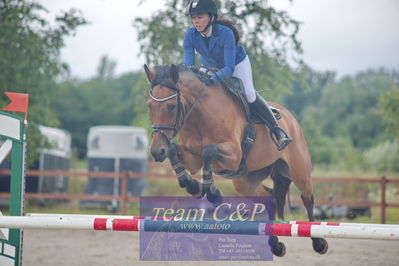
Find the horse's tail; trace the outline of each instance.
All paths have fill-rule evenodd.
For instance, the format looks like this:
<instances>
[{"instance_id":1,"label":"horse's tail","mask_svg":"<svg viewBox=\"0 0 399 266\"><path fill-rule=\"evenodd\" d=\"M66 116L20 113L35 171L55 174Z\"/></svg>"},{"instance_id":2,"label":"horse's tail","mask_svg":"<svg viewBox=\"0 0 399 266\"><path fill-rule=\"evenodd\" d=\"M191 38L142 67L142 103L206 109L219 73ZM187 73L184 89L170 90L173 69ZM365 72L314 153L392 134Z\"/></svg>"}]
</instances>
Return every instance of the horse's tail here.
<instances>
[{"instance_id":1,"label":"horse's tail","mask_svg":"<svg viewBox=\"0 0 399 266\"><path fill-rule=\"evenodd\" d=\"M273 195L275 200L276 210L277 215L280 219L284 219L284 208L286 197L291 181L290 179L284 176L277 174L272 176L273 181L274 185L274 189L273 187L274 192Z\"/></svg>"}]
</instances>

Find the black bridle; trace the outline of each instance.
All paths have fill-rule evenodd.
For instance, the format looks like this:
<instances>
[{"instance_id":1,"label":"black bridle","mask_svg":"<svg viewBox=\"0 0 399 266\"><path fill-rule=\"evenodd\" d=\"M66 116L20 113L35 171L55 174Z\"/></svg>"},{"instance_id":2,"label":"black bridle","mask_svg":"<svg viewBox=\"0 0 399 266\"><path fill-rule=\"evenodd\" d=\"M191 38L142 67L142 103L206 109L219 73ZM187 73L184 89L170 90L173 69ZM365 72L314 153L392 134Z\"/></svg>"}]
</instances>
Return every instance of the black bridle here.
<instances>
[{"instance_id":1,"label":"black bridle","mask_svg":"<svg viewBox=\"0 0 399 266\"><path fill-rule=\"evenodd\" d=\"M175 93L169 96L163 98L159 98L155 97L152 93L152 89L149 94L149 95L154 101L159 102L163 102L174 98L177 97L177 111L175 123L173 126L157 125L152 125L153 130L152 133L158 132L166 138L169 144L173 141L172 140L177 134L181 127L182 127L183 123L181 119L183 116L184 109L181 100L181 94L180 90L167 80L165 80L161 82L161 83L153 85L152 88L153 88L157 85L163 86L168 88L174 91ZM164 131L165 130L172 130L173 132L172 136L168 136Z\"/></svg>"},{"instance_id":2,"label":"black bridle","mask_svg":"<svg viewBox=\"0 0 399 266\"><path fill-rule=\"evenodd\" d=\"M169 88L175 92L175 93L169 96L162 98L158 98L153 95L151 90L149 93L150 98L157 102L163 102L177 97L177 110L175 122L174 126L160 125L152 125L152 130L153 128L152 134L157 132L164 136L167 141L169 145L172 144L172 140L183 126L185 122L200 100L204 94L205 90L201 92L201 94L197 96L195 101L186 115L184 108L181 98L181 93L180 89L175 86L166 79L158 84L153 84L152 87L153 88L158 85ZM168 136L164 130L169 130L173 131L172 135Z\"/></svg>"}]
</instances>

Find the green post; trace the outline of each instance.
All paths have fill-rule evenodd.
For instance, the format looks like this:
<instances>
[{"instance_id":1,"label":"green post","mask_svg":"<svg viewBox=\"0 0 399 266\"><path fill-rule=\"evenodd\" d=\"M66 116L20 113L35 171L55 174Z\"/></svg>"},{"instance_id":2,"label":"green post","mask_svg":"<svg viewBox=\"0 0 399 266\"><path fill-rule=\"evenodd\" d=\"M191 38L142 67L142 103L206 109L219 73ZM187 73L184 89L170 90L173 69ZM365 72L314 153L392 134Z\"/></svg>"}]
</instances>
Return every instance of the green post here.
<instances>
[{"instance_id":1,"label":"green post","mask_svg":"<svg viewBox=\"0 0 399 266\"><path fill-rule=\"evenodd\" d=\"M24 124L24 120L21 118L4 112L0 112L0 136L3 138L12 140L11 160L12 158L11 167L10 203L10 216L22 216L23 214L25 175L25 156L26 140ZM1 245L0 255L9 260L14 259L14 265L17 266L21 265L22 255L22 229L9 229L9 241L0 239ZM7 245L15 246L15 254L5 254L4 252Z\"/></svg>"}]
</instances>

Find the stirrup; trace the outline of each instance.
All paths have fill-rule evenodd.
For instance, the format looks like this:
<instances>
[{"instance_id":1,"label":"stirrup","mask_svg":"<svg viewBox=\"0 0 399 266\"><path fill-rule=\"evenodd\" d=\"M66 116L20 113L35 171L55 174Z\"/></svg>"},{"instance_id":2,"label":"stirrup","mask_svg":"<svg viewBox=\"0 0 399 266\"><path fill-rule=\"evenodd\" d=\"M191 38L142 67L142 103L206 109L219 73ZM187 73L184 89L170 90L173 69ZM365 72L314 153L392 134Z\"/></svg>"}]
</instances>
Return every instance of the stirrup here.
<instances>
[{"instance_id":1,"label":"stirrup","mask_svg":"<svg viewBox=\"0 0 399 266\"><path fill-rule=\"evenodd\" d=\"M281 151L282 150L289 144L294 140L288 136L284 138L286 139L285 140L281 139L280 140L279 142L278 140L277 147L278 151Z\"/></svg>"},{"instance_id":2,"label":"stirrup","mask_svg":"<svg viewBox=\"0 0 399 266\"><path fill-rule=\"evenodd\" d=\"M275 135L276 139L275 143L277 147L278 151L280 151L282 150L289 144L294 140L286 134L282 129L278 127L277 129L276 127L276 131L280 131L276 134L277 133L272 133ZM277 135L281 136L280 137L280 139L278 139Z\"/></svg>"}]
</instances>

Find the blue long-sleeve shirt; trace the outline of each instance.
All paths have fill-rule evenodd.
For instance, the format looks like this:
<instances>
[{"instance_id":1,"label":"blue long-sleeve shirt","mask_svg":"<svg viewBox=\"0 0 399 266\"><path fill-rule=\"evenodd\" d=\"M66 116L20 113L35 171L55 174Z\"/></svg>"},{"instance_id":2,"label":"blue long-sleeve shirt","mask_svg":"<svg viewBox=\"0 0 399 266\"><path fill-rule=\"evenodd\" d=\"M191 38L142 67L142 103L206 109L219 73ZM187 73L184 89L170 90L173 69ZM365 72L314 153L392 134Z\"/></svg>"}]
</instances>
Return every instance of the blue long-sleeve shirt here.
<instances>
[{"instance_id":1,"label":"blue long-sleeve shirt","mask_svg":"<svg viewBox=\"0 0 399 266\"><path fill-rule=\"evenodd\" d=\"M233 31L226 26L214 22L212 30L212 34L209 41L209 45L207 46L204 39L197 30L193 27L186 32L183 44L184 52L184 62L186 66L190 66L195 65L195 51L197 51L200 55L201 64L208 67L221 69L216 74L217 76L224 77L231 77L234 72L235 66L244 60L246 56L246 53L244 49L240 44L236 44ZM215 76L212 77L214 80Z\"/></svg>"}]
</instances>

